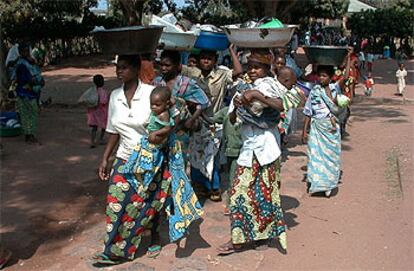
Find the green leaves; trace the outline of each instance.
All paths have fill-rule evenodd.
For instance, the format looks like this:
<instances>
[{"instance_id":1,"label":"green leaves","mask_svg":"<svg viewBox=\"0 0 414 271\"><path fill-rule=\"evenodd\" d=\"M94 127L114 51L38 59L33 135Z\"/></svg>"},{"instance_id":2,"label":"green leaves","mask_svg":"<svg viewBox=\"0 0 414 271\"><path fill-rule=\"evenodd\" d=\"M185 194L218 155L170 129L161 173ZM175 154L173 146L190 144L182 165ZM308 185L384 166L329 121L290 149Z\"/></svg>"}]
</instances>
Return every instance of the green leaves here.
<instances>
[{"instance_id":1,"label":"green leaves","mask_svg":"<svg viewBox=\"0 0 414 271\"><path fill-rule=\"evenodd\" d=\"M379 9L372 11L367 11L360 13L353 14L350 18L349 25L353 33L363 36L377 36L386 35L403 38L402 37L412 36L414 27L414 10L406 8L405 9L390 7L391 8Z\"/></svg>"}]
</instances>

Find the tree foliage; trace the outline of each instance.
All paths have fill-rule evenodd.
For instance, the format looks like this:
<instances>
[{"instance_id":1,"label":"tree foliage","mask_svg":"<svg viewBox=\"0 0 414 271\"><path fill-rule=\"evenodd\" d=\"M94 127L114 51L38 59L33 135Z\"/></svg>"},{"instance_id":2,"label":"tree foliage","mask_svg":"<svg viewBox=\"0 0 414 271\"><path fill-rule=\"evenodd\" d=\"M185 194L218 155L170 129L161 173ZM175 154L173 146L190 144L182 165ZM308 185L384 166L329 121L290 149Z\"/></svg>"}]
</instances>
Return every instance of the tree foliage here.
<instances>
[{"instance_id":1,"label":"tree foliage","mask_svg":"<svg viewBox=\"0 0 414 271\"><path fill-rule=\"evenodd\" d=\"M0 2L1 22L2 26L1 30L3 35L9 39L13 39L26 38L30 40L37 40L47 38L70 37L75 35L87 33L90 27L80 22L84 19L93 15L89 12L89 8L97 5L97 0L67 0L53 1L31 0L3 0Z\"/></svg>"},{"instance_id":2,"label":"tree foliage","mask_svg":"<svg viewBox=\"0 0 414 271\"><path fill-rule=\"evenodd\" d=\"M328 18L332 19L339 18L346 14L350 1L351 0L308 0L305 5L300 7L302 9L308 14L315 17L322 18Z\"/></svg>"},{"instance_id":3,"label":"tree foliage","mask_svg":"<svg viewBox=\"0 0 414 271\"><path fill-rule=\"evenodd\" d=\"M299 0L186 0L187 7L183 9L183 14L187 17L202 23L215 23L219 24L241 22L250 19L259 19L263 17L276 17L286 23L293 22L298 22L300 18L312 16L323 18L341 18L346 12L349 4L349 0L309 0L305 1Z\"/></svg>"},{"instance_id":4,"label":"tree foliage","mask_svg":"<svg viewBox=\"0 0 414 271\"><path fill-rule=\"evenodd\" d=\"M246 19L246 9L242 7L241 1L214 0L210 1L206 0L187 0L184 2L188 5L181 10L181 11L184 16L193 22L210 24L219 25L231 24L232 23L239 22Z\"/></svg>"},{"instance_id":5,"label":"tree foliage","mask_svg":"<svg viewBox=\"0 0 414 271\"><path fill-rule=\"evenodd\" d=\"M171 12L175 13L178 11L176 3L172 0L108 0L110 4L110 14L115 17L122 21L124 25L140 25L142 22L142 17L144 13L158 14L163 11L164 6Z\"/></svg>"},{"instance_id":6,"label":"tree foliage","mask_svg":"<svg viewBox=\"0 0 414 271\"><path fill-rule=\"evenodd\" d=\"M378 9L374 11L369 10L361 13L357 13L352 15L349 20L349 26L352 32L360 36L373 37L378 37L383 35L401 38L413 36L414 22L414 11L410 8L403 8L399 7L393 7L382 9Z\"/></svg>"}]
</instances>

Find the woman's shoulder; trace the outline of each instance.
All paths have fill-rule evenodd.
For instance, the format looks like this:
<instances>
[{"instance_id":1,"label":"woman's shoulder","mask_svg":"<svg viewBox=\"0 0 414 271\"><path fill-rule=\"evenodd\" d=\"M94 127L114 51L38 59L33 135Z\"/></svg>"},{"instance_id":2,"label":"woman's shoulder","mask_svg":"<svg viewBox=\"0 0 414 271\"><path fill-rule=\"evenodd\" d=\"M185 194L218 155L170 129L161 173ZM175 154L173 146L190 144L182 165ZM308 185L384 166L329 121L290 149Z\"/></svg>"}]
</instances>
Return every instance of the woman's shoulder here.
<instances>
[{"instance_id":1,"label":"woman's shoulder","mask_svg":"<svg viewBox=\"0 0 414 271\"><path fill-rule=\"evenodd\" d=\"M111 91L110 97L116 97L120 95L121 93L122 95L123 89L122 85L121 87L119 87Z\"/></svg>"},{"instance_id":2,"label":"woman's shoulder","mask_svg":"<svg viewBox=\"0 0 414 271\"><path fill-rule=\"evenodd\" d=\"M155 86L144 83L141 82L140 87L139 85L139 90L142 95L141 97L144 97L149 99L150 97L150 95L152 91L155 87Z\"/></svg>"},{"instance_id":3,"label":"woman's shoulder","mask_svg":"<svg viewBox=\"0 0 414 271\"><path fill-rule=\"evenodd\" d=\"M155 87L155 86L141 82L140 84L140 88L143 90L148 90L152 91Z\"/></svg>"}]
</instances>

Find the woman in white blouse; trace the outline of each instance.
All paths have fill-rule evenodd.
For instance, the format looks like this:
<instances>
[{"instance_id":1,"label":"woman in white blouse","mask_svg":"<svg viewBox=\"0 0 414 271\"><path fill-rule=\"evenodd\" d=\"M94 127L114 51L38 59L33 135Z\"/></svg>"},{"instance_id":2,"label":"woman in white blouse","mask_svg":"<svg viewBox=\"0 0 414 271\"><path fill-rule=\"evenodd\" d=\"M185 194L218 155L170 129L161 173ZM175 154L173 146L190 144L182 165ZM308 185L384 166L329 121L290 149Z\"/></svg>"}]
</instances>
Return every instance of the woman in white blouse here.
<instances>
[{"instance_id":1,"label":"woman in white blouse","mask_svg":"<svg viewBox=\"0 0 414 271\"><path fill-rule=\"evenodd\" d=\"M119 56L116 66L116 75L123 83L122 87L116 89L111 93L106 131L109 137L98 172L101 180L109 181L106 214L106 228L105 247L103 252L94 256L97 264L111 265L120 263L126 260L133 260L141 241L142 233L147 229L151 229L152 235L152 243L147 253L154 252L158 253L161 249L157 232L159 213L168 194L169 185L164 185L165 180L159 175L155 177L147 189L137 189L128 177L121 173L122 165L124 165L132 153L135 147L147 133L146 127L148 123L151 111L150 96L153 86L142 83L138 78L141 62L139 55L130 55L126 56ZM109 158L118 145L113 164L109 172ZM153 141L156 144L162 143Z\"/></svg>"},{"instance_id":2,"label":"woman in white blouse","mask_svg":"<svg viewBox=\"0 0 414 271\"><path fill-rule=\"evenodd\" d=\"M125 259L133 259L141 239L141 234L144 230L142 223L137 223L141 214L147 212L151 217L147 220L153 220L154 226L158 224L155 210L151 209L151 204L145 204L151 202L156 192L160 192L161 186L157 184L149 193L138 193L119 170L132 153L133 149L143 136L147 135L146 127L151 112L150 101L150 96L153 86L142 83L138 78L141 62L139 55L131 55L127 56L119 56L116 66L117 77L124 83L121 87L114 90L111 94L109 103L108 120L106 130L109 137L98 171L100 179L109 182L106 213L106 232L104 252L96 255L96 261L100 264L116 264ZM109 158L118 145L113 164L110 171ZM144 212L140 211L145 208Z\"/></svg>"},{"instance_id":3,"label":"woman in white blouse","mask_svg":"<svg viewBox=\"0 0 414 271\"><path fill-rule=\"evenodd\" d=\"M170 241L174 242L185 236L191 222L199 218L202 212L201 208L184 170L184 164L181 151L173 131L170 135L168 148L162 150L162 165L151 169L144 182L142 173L124 171L128 163L134 163L134 157L142 153L137 153L138 146L144 142L148 142L148 133L146 129L151 113L150 95L154 87L143 83L138 78L141 62L139 55L119 56L116 67L117 77L123 82L122 86L111 93L106 131L110 136L98 171L100 179L109 181L106 212L106 228L105 247L103 252L95 255L96 265L112 265L121 263L127 260L133 260L139 248L143 232L147 229L151 230L151 244L147 252L148 257L155 257L159 255L161 249L158 231L160 209L165 207L168 215ZM118 146L110 173L108 169L108 161L116 146ZM162 143L163 138L159 137L151 138L151 143L157 145ZM170 194L172 201L166 200ZM173 204L166 204L166 202L173 202Z\"/></svg>"}]
</instances>

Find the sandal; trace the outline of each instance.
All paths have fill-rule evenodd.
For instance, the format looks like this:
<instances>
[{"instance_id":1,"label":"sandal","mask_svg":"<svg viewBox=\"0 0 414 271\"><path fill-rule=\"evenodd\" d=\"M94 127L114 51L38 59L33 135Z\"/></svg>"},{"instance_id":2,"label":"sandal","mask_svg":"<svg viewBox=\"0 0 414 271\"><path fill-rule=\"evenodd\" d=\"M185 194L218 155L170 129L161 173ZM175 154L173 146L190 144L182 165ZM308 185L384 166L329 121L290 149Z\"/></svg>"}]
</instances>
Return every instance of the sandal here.
<instances>
[{"instance_id":1,"label":"sandal","mask_svg":"<svg viewBox=\"0 0 414 271\"><path fill-rule=\"evenodd\" d=\"M211 201L217 202L221 202L222 200L221 194L220 190L212 190L210 194L210 197L209 197Z\"/></svg>"},{"instance_id":2,"label":"sandal","mask_svg":"<svg viewBox=\"0 0 414 271\"><path fill-rule=\"evenodd\" d=\"M224 216L230 216L231 212L230 212L229 208L225 207L224 210Z\"/></svg>"},{"instance_id":3,"label":"sandal","mask_svg":"<svg viewBox=\"0 0 414 271\"><path fill-rule=\"evenodd\" d=\"M122 263L126 261L125 259L116 257L117 258L112 258L103 253L98 253L94 255L96 262L95 264L100 265L117 265Z\"/></svg>"},{"instance_id":4,"label":"sandal","mask_svg":"<svg viewBox=\"0 0 414 271\"><path fill-rule=\"evenodd\" d=\"M228 241L228 242L224 244L217 248L218 255L223 256L229 255L234 253L242 251L241 250L241 245L235 245L230 241Z\"/></svg>"},{"instance_id":5,"label":"sandal","mask_svg":"<svg viewBox=\"0 0 414 271\"><path fill-rule=\"evenodd\" d=\"M162 247L159 245L150 245L152 246L148 247L147 252L147 257L150 258L154 258L154 259L160 255Z\"/></svg>"},{"instance_id":6,"label":"sandal","mask_svg":"<svg viewBox=\"0 0 414 271\"><path fill-rule=\"evenodd\" d=\"M94 260L97 260L102 258L107 257L103 252L102 253L98 253L94 254L95 255L91 258Z\"/></svg>"}]
</instances>

